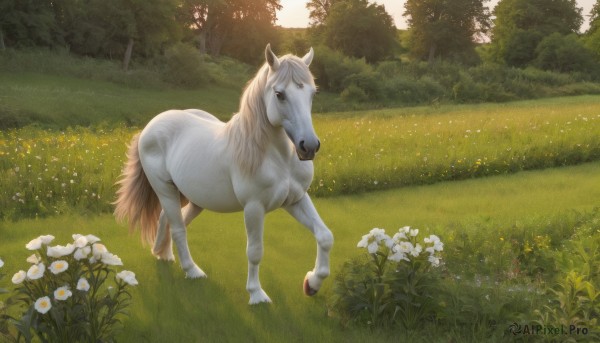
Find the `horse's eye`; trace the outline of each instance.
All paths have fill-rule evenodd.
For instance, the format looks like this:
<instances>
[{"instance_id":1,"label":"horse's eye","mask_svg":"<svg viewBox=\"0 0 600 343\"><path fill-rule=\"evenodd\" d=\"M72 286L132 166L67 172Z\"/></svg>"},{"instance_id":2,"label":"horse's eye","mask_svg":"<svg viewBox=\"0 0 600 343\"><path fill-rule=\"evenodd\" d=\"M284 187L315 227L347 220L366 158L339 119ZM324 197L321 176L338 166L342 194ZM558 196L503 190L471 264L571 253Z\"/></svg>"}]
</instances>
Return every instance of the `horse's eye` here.
<instances>
[{"instance_id":1,"label":"horse's eye","mask_svg":"<svg viewBox=\"0 0 600 343\"><path fill-rule=\"evenodd\" d=\"M282 92L275 91L275 94L278 100L282 101L285 100L285 94Z\"/></svg>"}]
</instances>

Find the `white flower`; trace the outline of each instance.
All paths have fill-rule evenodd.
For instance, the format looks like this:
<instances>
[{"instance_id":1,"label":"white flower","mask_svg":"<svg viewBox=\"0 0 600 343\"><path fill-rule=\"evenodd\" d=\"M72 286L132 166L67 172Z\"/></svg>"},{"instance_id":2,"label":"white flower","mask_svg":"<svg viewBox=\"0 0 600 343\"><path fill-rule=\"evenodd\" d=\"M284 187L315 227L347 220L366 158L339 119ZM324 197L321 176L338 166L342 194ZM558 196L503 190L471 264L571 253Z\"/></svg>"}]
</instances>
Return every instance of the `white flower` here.
<instances>
[{"instance_id":1,"label":"white flower","mask_svg":"<svg viewBox=\"0 0 600 343\"><path fill-rule=\"evenodd\" d=\"M52 247L48 247L47 251L47 255L50 257L59 258L70 254L74 252L75 247L74 245L69 243L65 246L61 246L59 245Z\"/></svg>"},{"instance_id":2,"label":"white flower","mask_svg":"<svg viewBox=\"0 0 600 343\"><path fill-rule=\"evenodd\" d=\"M428 237L424 238L424 242L427 243L433 243L437 241L440 241L439 237L435 235L431 235Z\"/></svg>"},{"instance_id":3,"label":"white flower","mask_svg":"<svg viewBox=\"0 0 600 343\"><path fill-rule=\"evenodd\" d=\"M85 247L88 243L87 239L85 236L77 235L73 235L74 240L75 238L73 245L77 248L81 248Z\"/></svg>"},{"instance_id":4,"label":"white flower","mask_svg":"<svg viewBox=\"0 0 600 343\"><path fill-rule=\"evenodd\" d=\"M425 244L426 243L431 243L434 245L430 248L425 249L432 254L436 251L443 251L443 247L444 245L441 241L438 236L434 235L430 235L430 237L424 239ZM433 252L429 251L431 250L435 251Z\"/></svg>"},{"instance_id":5,"label":"white flower","mask_svg":"<svg viewBox=\"0 0 600 343\"><path fill-rule=\"evenodd\" d=\"M103 254L109 251L107 249L103 244L97 243L96 243L92 245L92 252L95 259L97 260L101 259Z\"/></svg>"},{"instance_id":6,"label":"white flower","mask_svg":"<svg viewBox=\"0 0 600 343\"><path fill-rule=\"evenodd\" d=\"M37 250L41 248L42 244L42 240L38 237L30 241L30 242L26 244L26 248L29 250Z\"/></svg>"},{"instance_id":7,"label":"white flower","mask_svg":"<svg viewBox=\"0 0 600 343\"><path fill-rule=\"evenodd\" d=\"M72 294L73 293L69 290L68 286L65 286L57 288L54 293L54 298L57 300L65 300L69 298Z\"/></svg>"},{"instance_id":8,"label":"white flower","mask_svg":"<svg viewBox=\"0 0 600 343\"><path fill-rule=\"evenodd\" d=\"M35 254L33 254L27 258L26 261L32 264L37 264L41 262L40 258Z\"/></svg>"},{"instance_id":9,"label":"white flower","mask_svg":"<svg viewBox=\"0 0 600 343\"><path fill-rule=\"evenodd\" d=\"M81 291L88 291L90 287L90 285L86 278L81 277L78 281L76 288Z\"/></svg>"},{"instance_id":10,"label":"white flower","mask_svg":"<svg viewBox=\"0 0 600 343\"><path fill-rule=\"evenodd\" d=\"M86 247L76 249L74 255L75 260L79 261L85 258L89 255L91 251L91 247L87 246L84 246Z\"/></svg>"},{"instance_id":11,"label":"white flower","mask_svg":"<svg viewBox=\"0 0 600 343\"><path fill-rule=\"evenodd\" d=\"M119 265L123 265L122 261L121 260L118 256L113 254L109 252L104 252L106 253L102 254L101 262L107 265L112 265L114 266Z\"/></svg>"},{"instance_id":12,"label":"white flower","mask_svg":"<svg viewBox=\"0 0 600 343\"><path fill-rule=\"evenodd\" d=\"M56 275L68 269L68 262L63 260L59 260L52 262L49 268L52 273Z\"/></svg>"},{"instance_id":13,"label":"white flower","mask_svg":"<svg viewBox=\"0 0 600 343\"><path fill-rule=\"evenodd\" d=\"M411 242L405 241L401 241L396 247L395 245L395 249L397 249L404 254L408 254L409 252L413 250L413 246Z\"/></svg>"},{"instance_id":14,"label":"white flower","mask_svg":"<svg viewBox=\"0 0 600 343\"><path fill-rule=\"evenodd\" d=\"M121 280L130 285L134 286L138 284L138 282L135 277L135 273L134 273L130 271L124 270L116 274L116 278L117 280Z\"/></svg>"},{"instance_id":15,"label":"white flower","mask_svg":"<svg viewBox=\"0 0 600 343\"><path fill-rule=\"evenodd\" d=\"M409 253L413 256L416 257L420 254L422 250L422 246L418 243L414 246L413 246Z\"/></svg>"},{"instance_id":16,"label":"white flower","mask_svg":"<svg viewBox=\"0 0 600 343\"><path fill-rule=\"evenodd\" d=\"M403 233L408 234L410 232L410 228L409 226L405 226L399 229L400 232L405 232Z\"/></svg>"},{"instance_id":17,"label":"white flower","mask_svg":"<svg viewBox=\"0 0 600 343\"><path fill-rule=\"evenodd\" d=\"M393 254L389 255L388 258L388 259L392 261L399 262L403 260L408 261L410 260L407 258L405 253L400 249L400 245L394 245L392 249Z\"/></svg>"},{"instance_id":18,"label":"white flower","mask_svg":"<svg viewBox=\"0 0 600 343\"><path fill-rule=\"evenodd\" d=\"M48 296L46 296L36 300L34 307L39 313L44 314L48 312L51 308L52 307L50 299Z\"/></svg>"},{"instance_id":19,"label":"white flower","mask_svg":"<svg viewBox=\"0 0 600 343\"><path fill-rule=\"evenodd\" d=\"M418 229L410 229L410 236L414 237L418 235L419 231Z\"/></svg>"},{"instance_id":20,"label":"white flower","mask_svg":"<svg viewBox=\"0 0 600 343\"><path fill-rule=\"evenodd\" d=\"M39 237L39 238L45 246L51 243L55 238L53 235L43 235Z\"/></svg>"},{"instance_id":21,"label":"white flower","mask_svg":"<svg viewBox=\"0 0 600 343\"><path fill-rule=\"evenodd\" d=\"M27 275L25 271L21 270L19 272L15 273L12 279L13 284L19 284L23 282L26 279Z\"/></svg>"},{"instance_id":22,"label":"white flower","mask_svg":"<svg viewBox=\"0 0 600 343\"><path fill-rule=\"evenodd\" d=\"M93 244L101 240L101 239L93 235L89 234L85 236L88 242L88 243Z\"/></svg>"},{"instance_id":23,"label":"white flower","mask_svg":"<svg viewBox=\"0 0 600 343\"><path fill-rule=\"evenodd\" d=\"M44 275L45 269L45 265L42 263L38 263L40 264L32 265L27 272L27 277L32 280L38 279L42 277Z\"/></svg>"},{"instance_id":24,"label":"white flower","mask_svg":"<svg viewBox=\"0 0 600 343\"><path fill-rule=\"evenodd\" d=\"M363 236L361 240L358 242L357 247L362 248L366 248L370 254L376 253L379 247L379 245L382 241L389 247L394 243L392 242L390 243L391 240L389 236L385 234L385 229L375 228L370 231L370 233Z\"/></svg>"},{"instance_id":25,"label":"white flower","mask_svg":"<svg viewBox=\"0 0 600 343\"><path fill-rule=\"evenodd\" d=\"M0 268L4 266L4 262L1 258L0 261Z\"/></svg>"},{"instance_id":26,"label":"white flower","mask_svg":"<svg viewBox=\"0 0 600 343\"><path fill-rule=\"evenodd\" d=\"M392 237L393 241L398 244L400 242L403 240L407 239L406 233L402 231L402 229Z\"/></svg>"},{"instance_id":27,"label":"white flower","mask_svg":"<svg viewBox=\"0 0 600 343\"><path fill-rule=\"evenodd\" d=\"M431 264L431 265L435 267L439 266L440 262L440 259L432 255L430 255L428 259L428 260Z\"/></svg>"}]
</instances>

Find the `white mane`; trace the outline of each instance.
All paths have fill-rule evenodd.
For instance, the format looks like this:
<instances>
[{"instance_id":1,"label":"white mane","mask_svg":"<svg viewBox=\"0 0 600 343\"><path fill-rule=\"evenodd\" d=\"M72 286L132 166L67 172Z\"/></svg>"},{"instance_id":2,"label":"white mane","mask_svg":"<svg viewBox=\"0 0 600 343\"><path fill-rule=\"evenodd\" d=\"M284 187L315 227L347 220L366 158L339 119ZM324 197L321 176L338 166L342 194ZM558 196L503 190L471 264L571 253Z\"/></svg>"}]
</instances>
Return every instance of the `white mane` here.
<instances>
[{"instance_id":1,"label":"white mane","mask_svg":"<svg viewBox=\"0 0 600 343\"><path fill-rule=\"evenodd\" d=\"M226 126L229 142L233 147L236 162L242 171L248 175L252 175L262 163L263 157L272 127L267 117L266 108L263 95L264 91L276 84L286 84L293 82L299 85L306 84L314 86L314 79L307 66L300 58L292 55L286 55L280 58L280 65L277 71L269 73L270 69L266 62L261 68L253 79L247 85L241 98L239 112L233 116Z\"/></svg>"}]
</instances>

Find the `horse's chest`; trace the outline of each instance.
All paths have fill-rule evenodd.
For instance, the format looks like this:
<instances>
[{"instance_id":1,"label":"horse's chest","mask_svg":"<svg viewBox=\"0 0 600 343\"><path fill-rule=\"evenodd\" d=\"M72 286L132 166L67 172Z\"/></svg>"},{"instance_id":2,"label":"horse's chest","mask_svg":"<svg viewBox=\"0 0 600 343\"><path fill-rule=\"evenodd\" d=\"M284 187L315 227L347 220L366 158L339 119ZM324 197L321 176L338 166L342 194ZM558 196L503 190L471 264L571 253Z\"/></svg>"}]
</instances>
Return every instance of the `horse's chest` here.
<instances>
[{"instance_id":1,"label":"horse's chest","mask_svg":"<svg viewBox=\"0 0 600 343\"><path fill-rule=\"evenodd\" d=\"M289 205L298 201L303 197L311 183L313 174L312 169L312 162L311 165L303 165L299 168L279 168L275 167L266 172L262 183L264 187L261 193L263 194L263 202L267 210L273 210L280 207Z\"/></svg>"}]
</instances>

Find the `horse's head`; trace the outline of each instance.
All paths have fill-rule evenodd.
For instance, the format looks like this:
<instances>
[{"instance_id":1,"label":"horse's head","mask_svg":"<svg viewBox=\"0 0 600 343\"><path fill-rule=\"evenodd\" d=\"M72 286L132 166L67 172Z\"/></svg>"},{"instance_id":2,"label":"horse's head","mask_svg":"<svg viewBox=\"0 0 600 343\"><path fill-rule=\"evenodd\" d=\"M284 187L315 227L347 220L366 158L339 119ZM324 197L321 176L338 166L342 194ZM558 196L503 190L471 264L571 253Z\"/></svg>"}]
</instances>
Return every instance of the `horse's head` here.
<instances>
[{"instance_id":1,"label":"horse's head","mask_svg":"<svg viewBox=\"0 0 600 343\"><path fill-rule=\"evenodd\" d=\"M270 44L266 46L265 54L269 70L267 85L264 96L268 119L271 124L277 127L282 127L293 144L300 160L312 160L320 147L320 142L313 128L311 114L312 100L316 91L314 79L308 68L313 58L314 54L312 47L305 56L301 58L291 55L287 55L279 58L271 51Z\"/></svg>"}]
</instances>

